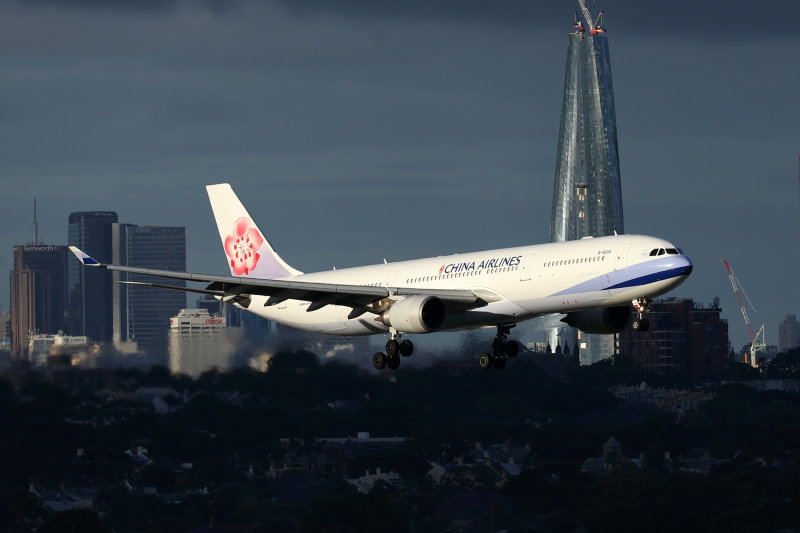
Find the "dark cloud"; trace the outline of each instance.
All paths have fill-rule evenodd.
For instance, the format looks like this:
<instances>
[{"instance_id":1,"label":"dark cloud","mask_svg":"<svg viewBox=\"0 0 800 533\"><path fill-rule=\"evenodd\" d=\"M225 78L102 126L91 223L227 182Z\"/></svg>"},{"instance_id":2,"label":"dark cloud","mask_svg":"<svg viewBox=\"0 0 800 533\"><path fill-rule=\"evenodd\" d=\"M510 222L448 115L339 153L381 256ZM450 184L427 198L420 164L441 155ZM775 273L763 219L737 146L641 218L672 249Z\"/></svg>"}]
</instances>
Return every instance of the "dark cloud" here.
<instances>
[{"instance_id":1,"label":"dark cloud","mask_svg":"<svg viewBox=\"0 0 800 533\"><path fill-rule=\"evenodd\" d=\"M67 214L80 210L118 210L122 222L188 226L189 267L194 271L219 272L225 269L203 185L229 180L287 261L306 271L543 241L547 239L568 32L576 2L498 2L232 2L222 17L212 4L192 2L39 2L0 3L0 77L0 143L3 147L0 241L0 262L11 268L11 246L30 239L33 195L39 197L40 235L51 243L65 243ZM795 4L654 3L611 0L605 3L613 67L627 230L671 238L695 258L695 274L676 294L707 301L719 294L738 347L744 342L734 301L718 260L726 255L774 330L784 313L796 312L796 295L797 233L797 144L793 125L800 121L794 90L800 83L795 63L799 36L771 25L799 18ZM8 285L0 286L0 308L8 307Z\"/></svg>"},{"instance_id":2,"label":"dark cloud","mask_svg":"<svg viewBox=\"0 0 800 533\"><path fill-rule=\"evenodd\" d=\"M794 21L800 19L800 4L791 0L773 1L763 3L747 0L700 2L693 0L677 0L669 2L643 2L639 0L610 0L603 2L587 1L587 6L595 18L603 10L608 31L623 31L633 34L646 34L654 37L683 35L702 40L744 40L774 38L786 33ZM579 11L578 1L556 0L541 2L526 0L505 0L497 3L484 0L410 0L399 2L378 2L367 0L343 0L332 2L325 0L279 0L291 11L301 14L320 12L338 13L347 16L363 16L383 18L402 17L416 19L428 18L449 21L459 21L474 24L495 24L533 28L568 28L573 20L573 11Z\"/></svg>"},{"instance_id":3,"label":"dark cloud","mask_svg":"<svg viewBox=\"0 0 800 533\"><path fill-rule=\"evenodd\" d=\"M15 0L16 5L29 7L44 6L62 9L96 10L107 11L120 11L161 12L173 10L185 6L191 2L197 6L219 13L223 13L235 8L246 0Z\"/></svg>"}]
</instances>

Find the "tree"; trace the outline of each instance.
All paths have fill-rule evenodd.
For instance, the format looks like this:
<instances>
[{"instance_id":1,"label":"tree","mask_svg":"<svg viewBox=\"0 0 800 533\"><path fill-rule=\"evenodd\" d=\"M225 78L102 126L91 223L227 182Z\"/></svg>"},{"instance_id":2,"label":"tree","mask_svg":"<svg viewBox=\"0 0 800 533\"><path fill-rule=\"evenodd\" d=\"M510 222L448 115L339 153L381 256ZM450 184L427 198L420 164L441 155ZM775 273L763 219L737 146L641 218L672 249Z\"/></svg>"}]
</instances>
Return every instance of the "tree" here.
<instances>
[{"instance_id":1,"label":"tree","mask_svg":"<svg viewBox=\"0 0 800 533\"><path fill-rule=\"evenodd\" d=\"M759 370L746 363L733 361L728 363L725 375L728 380L751 380L758 379L762 376Z\"/></svg>"},{"instance_id":2,"label":"tree","mask_svg":"<svg viewBox=\"0 0 800 533\"><path fill-rule=\"evenodd\" d=\"M796 379L800 378L800 348L795 348L787 352L778 354L774 359L768 362L766 373L768 378L773 379Z\"/></svg>"},{"instance_id":3,"label":"tree","mask_svg":"<svg viewBox=\"0 0 800 533\"><path fill-rule=\"evenodd\" d=\"M53 514L38 530L38 533L107 533L108 531L103 525L95 512L88 509L73 510L60 512Z\"/></svg>"}]
</instances>

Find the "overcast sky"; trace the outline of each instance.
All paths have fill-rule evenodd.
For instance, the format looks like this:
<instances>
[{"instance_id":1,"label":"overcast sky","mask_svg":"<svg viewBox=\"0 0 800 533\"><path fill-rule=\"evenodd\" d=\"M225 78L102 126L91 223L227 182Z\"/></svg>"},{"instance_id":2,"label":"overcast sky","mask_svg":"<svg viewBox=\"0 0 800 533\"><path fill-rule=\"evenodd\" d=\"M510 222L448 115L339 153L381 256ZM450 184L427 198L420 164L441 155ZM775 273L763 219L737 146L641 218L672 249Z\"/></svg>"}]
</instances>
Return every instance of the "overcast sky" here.
<instances>
[{"instance_id":1,"label":"overcast sky","mask_svg":"<svg viewBox=\"0 0 800 533\"><path fill-rule=\"evenodd\" d=\"M32 198L38 197L40 242L66 245L68 213L83 210L116 210L123 223L187 226L189 270L224 274L227 270L203 185L225 181L231 183L276 248L296 268L307 271L547 241L567 43L577 2L514 0L495 2L467 0L330 1L2 0L0 6L0 172L2 176L0 262L12 270L12 246L32 240ZM684 249L695 263L694 274L672 295L707 302L719 295L736 350L749 339L720 260L727 257L767 326L767 342L777 344L777 326L786 313L800 313L797 267L800 262L799 168L800 3L789 1L650 2L609 0L590 9L605 8L615 93L626 231L665 237ZM9 307L8 283L0 285L0 309Z\"/></svg>"}]
</instances>

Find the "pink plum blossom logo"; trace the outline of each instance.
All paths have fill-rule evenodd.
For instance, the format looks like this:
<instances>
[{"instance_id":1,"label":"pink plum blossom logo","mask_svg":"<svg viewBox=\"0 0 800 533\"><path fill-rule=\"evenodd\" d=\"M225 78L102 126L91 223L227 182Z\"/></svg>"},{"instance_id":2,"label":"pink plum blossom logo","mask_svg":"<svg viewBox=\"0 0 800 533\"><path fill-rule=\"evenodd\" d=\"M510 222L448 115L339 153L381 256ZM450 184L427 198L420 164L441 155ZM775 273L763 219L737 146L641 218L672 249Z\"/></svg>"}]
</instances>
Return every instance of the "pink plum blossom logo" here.
<instances>
[{"instance_id":1,"label":"pink plum blossom logo","mask_svg":"<svg viewBox=\"0 0 800 533\"><path fill-rule=\"evenodd\" d=\"M263 241L263 238L255 227L251 227L251 221L245 217L237 219L234 223L233 234L225 237L224 248L227 255L230 260L231 269L235 275L248 275L256 266L261 256L257 252Z\"/></svg>"}]
</instances>

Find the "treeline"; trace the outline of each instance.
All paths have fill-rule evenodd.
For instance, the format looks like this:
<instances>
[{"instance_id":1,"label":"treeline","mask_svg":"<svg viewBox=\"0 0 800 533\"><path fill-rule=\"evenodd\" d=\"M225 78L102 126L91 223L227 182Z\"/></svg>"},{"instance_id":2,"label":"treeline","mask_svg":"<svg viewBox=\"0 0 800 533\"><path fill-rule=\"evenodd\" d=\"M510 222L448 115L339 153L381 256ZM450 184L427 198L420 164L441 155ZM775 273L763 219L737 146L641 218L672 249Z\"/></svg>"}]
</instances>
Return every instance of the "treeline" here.
<instances>
[{"instance_id":1,"label":"treeline","mask_svg":"<svg viewBox=\"0 0 800 533\"><path fill-rule=\"evenodd\" d=\"M529 530L553 531L670 530L682 527L711 531L800 527L800 395L733 385L717 387L714 398L681 418L652 406L623 403L607 390L615 384L692 387L682 378L647 375L624 358L576 369L567 381L550 380L531 359L520 355L503 371L483 371L472 365L453 362L380 374L333 362L322 364L312 353L277 353L265 374L246 369L206 373L196 380L170 374L166 369L101 371L79 370L15 375L0 382L0 530L25 531L40 517L39 531L187 531L215 524L239 524L245 531L446 531L457 523L466 531ZM364 496L336 476L298 472L274 479L248 478L247 465L263 470L286 453L279 439L290 438L306 453L314 452L316 438L353 436L361 430L378 437L402 436L409 439L395 451L366 454L349 465L356 474L379 467L402 474L403 488L381 486ZM499 478L477 468L451 469L439 486L426 475L432 463L451 464L470 455L478 443L529 446L530 452L518 475L500 487ZM105 512L101 521L95 511L47 513L27 490L32 479L43 488L92 484L103 488L95 506ZM622 454L643 466L623 461L607 476L580 468L587 458L601 456L603 443L613 435L623 446ZM136 442L144 442L150 455L193 464L182 472L156 461L134 469L123 452ZM133 393L143 387L176 391L164 397L171 411L158 415L151 404L134 401ZM197 492L174 505L155 495L131 494L122 487L123 479L167 493ZM705 474L683 471L681 462L705 452L722 461ZM796 375L798 350L782 356L773 373L785 378Z\"/></svg>"}]
</instances>

